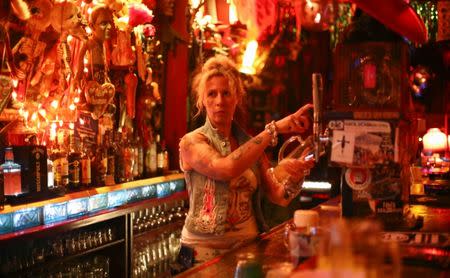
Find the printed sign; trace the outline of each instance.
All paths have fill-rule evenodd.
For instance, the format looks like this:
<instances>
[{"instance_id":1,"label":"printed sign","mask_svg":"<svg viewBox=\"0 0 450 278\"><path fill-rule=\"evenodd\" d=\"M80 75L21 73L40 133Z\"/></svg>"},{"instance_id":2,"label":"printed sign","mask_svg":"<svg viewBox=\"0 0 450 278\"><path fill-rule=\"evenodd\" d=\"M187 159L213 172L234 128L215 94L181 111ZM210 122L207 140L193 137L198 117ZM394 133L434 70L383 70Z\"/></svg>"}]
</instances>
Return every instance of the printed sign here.
<instances>
[{"instance_id":1,"label":"printed sign","mask_svg":"<svg viewBox=\"0 0 450 278\"><path fill-rule=\"evenodd\" d=\"M350 167L374 168L378 164L385 164L389 162L393 162L395 158L395 147L390 125L388 122L380 121L354 120L345 120L342 129L334 129L332 139L331 161Z\"/></svg>"}]
</instances>

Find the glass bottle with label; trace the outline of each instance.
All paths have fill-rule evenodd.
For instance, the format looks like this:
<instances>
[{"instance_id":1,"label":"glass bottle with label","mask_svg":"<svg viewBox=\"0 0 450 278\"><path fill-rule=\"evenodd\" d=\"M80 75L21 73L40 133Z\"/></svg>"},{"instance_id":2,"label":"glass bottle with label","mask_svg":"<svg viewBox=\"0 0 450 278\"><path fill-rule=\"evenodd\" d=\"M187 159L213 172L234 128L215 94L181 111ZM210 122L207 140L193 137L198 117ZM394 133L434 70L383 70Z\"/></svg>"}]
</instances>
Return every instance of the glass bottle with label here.
<instances>
[{"instance_id":1,"label":"glass bottle with label","mask_svg":"<svg viewBox=\"0 0 450 278\"><path fill-rule=\"evenodd\" d=\"M5 161L0 167L0 172L3 178L4 195L9 196L18 195L22 193L21 182L21 166L14 162L14 156L12 147L5 147Z\"/></svg>"},{"instance_id":2,"label":"glass bottle with label","mask_svg":"<svg viewBox=\"0 0 450 278\"><path fill-rule=\"evenodd\" d=\"M107 178L111 180L111 181L114 179L116 170L116 164L115 159L116 151L117 151L113 142L112 130L108 130L107 132L106 130L104 137L104 141L106 149L107 157Z\"/></svg>"},{"instance_id":3,"label":"glass bottle with label","mask_svg":"<svg viewBox=\"0 0 450 278\"><path fill-rule=\"evenodd\" d=\"M122 147L122 154L124 158L124 167L125 173L124 182L132 181L133 179L133 170L135 162L135 155L132 143L130 141L129 135L130 135L129 131L125 130L123 130Z\"/></svg>"},{"instance_id":4,"label":"glass bottle with label","mask_svg":"<svg viewBox=\"0 0 450 278\"><path fill-rule=\"evenodd\" d=\"M53 162L54 184L54 186L61 189L65 189L68 185L68 165L67 154L62 146L63 146L64 142L62 133L59 133L57 139L52 148L50 157Z\"/></svg>"},{"instance_id":5,"label":"glass bottle with label","mask_svg":"<svg viewBox=\"0 0 450 278\"><path fill-rule=\"evenodd\" d=\"M149 166L149 176L152 177L156 176L157 174L157 147L159 140L159 134L157 134L155 138L151 143L149 146L149 158L148 162Z\"/></svg>"},{"instance_id":6,"label":"glass bottle with label","mask_svg":"<svg viewBox=\"0 0 450 278\"><path fill-rule=\"evenodd\" d=\"M164 171L164 150L160 139L160 135L158 134L156 138L157 159L157 176L162 176Z\"/></svg>"},{"instance_id":7,"label":"glass bottle with label","mask_svg":"<svg viewBox=\"0 0 450 278\"><path fill-rule=\"evenodd\" d=\"M115 146L116 150L115 155L115 183L120 183L125 182L125 162L124 157L122 153L122 148L123 142L122 137L123 139L122 133L116 132L115 135Z\"/></svg>"},{"instance_id":8,"label":"glass bottle with label","mask_svg":"<svg viewBox=\"0 0 450 278\"><path fill-rule=\"evenodd\" d=\"M81 174L80 176L81 186L85 188L91 187L92 183L91 168L91 161L90 148L87 142L87 138L83 138L82 142L81 151Z\"/></svg>"},{"instance_id":9,"label":"glass bottle with label","mask_svg":"<svg viewBox=\"0 0 450 278\"><path fill-rule=\"evenodd\" d=\"M52 150L51 142L48 142L46 148L47 146L47 155L48 153L47 160L47 186L49 190L53 190L55 189L54 182L54 170L53 161L51 157L52 153L51 154Z\"/></svg>"},{"instance_id":10,"label":"glass bottle with label","mask_svg":"<svg viewBox=\"0 0 450 278\"><path fill-rule=\"evenodd\" d=\"M72 190L79 190L81 182L80 183L81 175L81 153L79 150L79 145L76 138L74 134L70 134L69 141L68 165L69 167L69 188Z\"/></svg>"},{"instance_id":11,"label":"glass bottle with label","mask_svg":"<svg viewBox=\"0 0 450 278\"><path fill-rule=\"evenodd\" d=\"M163 139L161 142L158 142L157 140L157 175L160 176L161 176L167 173L168 169L168 153L165 142Z\"/></svg>"},{"instance_id":12,"label":"glass bottle with label","mask_svg":"<svg viewBox=\"0 0 450 278\"><path fill-rule=\"evenodd\" d=\"M107 169L108 165L107 164L108 160L107 155L107 148L101 143L103 142L101 132L99 132L97 139L97 144L95 147L94 155L91 161L91 172L93 179L93 186L98 187L105 186L106 177L107 173Z\"/></svg>"},{"instance_id":13,"label":"glass bottle with label","mask_svg":"<svg viewBox=\"0 0 450 278\"><path fill-rule=\"evenodd\" d=\"M140 136L137 136L136 140L137 144L137 153L138 151L137 157L137 161L138 177L141 178L143 177L144 173L144 149L142 140Z\"/></svg>"}]
</instances>

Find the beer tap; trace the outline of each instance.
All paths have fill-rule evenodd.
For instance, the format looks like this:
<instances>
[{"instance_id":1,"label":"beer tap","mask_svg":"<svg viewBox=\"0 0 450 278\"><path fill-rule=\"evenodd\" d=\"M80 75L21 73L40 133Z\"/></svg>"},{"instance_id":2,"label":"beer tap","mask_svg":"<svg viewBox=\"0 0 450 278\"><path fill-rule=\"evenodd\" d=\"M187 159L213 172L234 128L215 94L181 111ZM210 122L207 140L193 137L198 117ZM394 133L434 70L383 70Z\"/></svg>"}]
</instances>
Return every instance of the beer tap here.
<instances>
[{"instance_id":1,"label":"beer tap","mask_svg":"<svg viewBox=\"0 0 450 278\"><path fill-rule=\"evenodd\" d=\"M329 130L327 128L322 134L322 126L323 120L322 116L323 112L322 106L323 90L323 86L322 75L319 73L312 73L312 80L313 110L313 134L309 136L304 140L299 136L293 136L284 142L280 149L278 156L278 162L285 158L298 158L306 148L310 148L311 152L303 158L307 161L313 159L317 162L321 155L325 154L325 147L328 142L330 142ZM285 155L284 152L289 144L294 142L297 142L298 146L295 147L289 154Z\"/></svg>"},{"instance_id":2,"label":"beer tap","mask_svg":"<svg viewBox=\"0 0 450 278\"><path fill-rule=\"evenodd\" d=\"M325 151L325 146L330 140L329 131L327 128L322 134L323 122L323 106L322 102L323 98L323 85L322 74L318 73L312 73L312 86L313 108L313 132L314 158L317 162L322 154L323 155Z\"/></svg>"}]
</instances>

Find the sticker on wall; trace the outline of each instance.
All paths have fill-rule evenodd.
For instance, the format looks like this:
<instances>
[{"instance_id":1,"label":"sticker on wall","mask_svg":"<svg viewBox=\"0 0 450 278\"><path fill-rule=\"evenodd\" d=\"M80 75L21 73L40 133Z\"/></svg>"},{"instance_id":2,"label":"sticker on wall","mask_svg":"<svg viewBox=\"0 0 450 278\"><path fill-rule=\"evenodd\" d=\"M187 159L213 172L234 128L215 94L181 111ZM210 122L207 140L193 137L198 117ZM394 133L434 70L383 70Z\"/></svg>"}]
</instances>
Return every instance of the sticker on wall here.
<instances>
[{"instance_id":1,"label":"sticker on wall","mask_svg":"<svg viewBox=\"0 0 450 278\"><path fill-rule=\"evenodd\" d=\"M357 191L367 189L371 182L371 174L369 169L363 168L348 168L345 173L345 179L350 188Z\"/></svg>"}]
</instances>

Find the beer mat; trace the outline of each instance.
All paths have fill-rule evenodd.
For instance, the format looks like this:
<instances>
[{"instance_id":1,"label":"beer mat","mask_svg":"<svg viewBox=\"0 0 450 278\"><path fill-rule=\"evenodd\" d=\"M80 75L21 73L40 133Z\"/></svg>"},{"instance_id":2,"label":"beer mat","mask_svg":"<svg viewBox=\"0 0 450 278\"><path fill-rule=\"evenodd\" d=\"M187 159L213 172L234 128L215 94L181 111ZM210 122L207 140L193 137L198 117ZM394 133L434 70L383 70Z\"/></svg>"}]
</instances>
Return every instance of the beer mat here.
<instances>
[{"instance_id":1,"label":"beer mat","mask_svg":"<svg viewBox=\"0 0 450 278\"><path fill-rule=\"evenodd\" d=\"M419 247L437 247L443 249L450 247L450 233L413 232L382 232L382 240L385 242L397 242L402 245L412 246Z\"/></svg>"}]
</instances>

